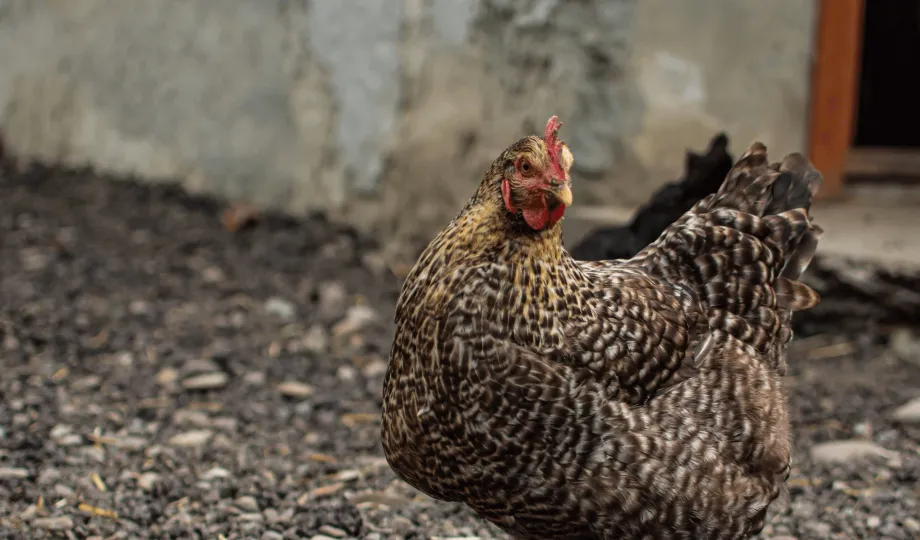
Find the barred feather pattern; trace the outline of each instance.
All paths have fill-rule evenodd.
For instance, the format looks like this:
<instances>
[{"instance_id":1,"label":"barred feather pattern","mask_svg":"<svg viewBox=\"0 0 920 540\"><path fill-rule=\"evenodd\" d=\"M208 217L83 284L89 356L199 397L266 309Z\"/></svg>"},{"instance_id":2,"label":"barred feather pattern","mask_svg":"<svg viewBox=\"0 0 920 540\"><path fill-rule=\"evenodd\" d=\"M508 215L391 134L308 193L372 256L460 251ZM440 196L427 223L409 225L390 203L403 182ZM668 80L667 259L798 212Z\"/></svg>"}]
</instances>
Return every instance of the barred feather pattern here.
<instances>
[{"instance_id":1,"label":"barred feather pattern","mask_svg":"<svg viewBox=\"0 0 920 540\"><path fill-rule=\"evenodd\" d=\"M780 494L790 466L790 432L782 380L792 312L816 305L818 295L797 280L814 253L820 229L810 221L809 206L821 177L799 154L769 165L764 145L754 144L738 161L718 193L705 198L632 260L583 262L573 260L563 248L559 223L546 231L532 231L502 208L498 185L506 164L524 152L533 160L547 159L541 139L529 136L509 148L495 162L467 206L429 245L406 280L397 307L397 328L384 385L382 443L388 462L401 478L434 498L462 502L517 538L642 539L732 539L749 537L763 528L769 504Z\"/></svg>"}]
</instances>

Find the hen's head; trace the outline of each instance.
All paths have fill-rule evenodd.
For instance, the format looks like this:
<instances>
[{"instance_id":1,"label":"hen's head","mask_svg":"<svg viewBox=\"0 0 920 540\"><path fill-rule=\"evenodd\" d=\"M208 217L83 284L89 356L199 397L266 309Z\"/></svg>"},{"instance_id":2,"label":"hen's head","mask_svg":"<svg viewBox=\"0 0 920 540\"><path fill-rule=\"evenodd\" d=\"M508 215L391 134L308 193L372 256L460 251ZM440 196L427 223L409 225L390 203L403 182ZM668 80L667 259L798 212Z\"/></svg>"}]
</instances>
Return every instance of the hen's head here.
<instances>
[{"instance_id":1,"label":"hen's head","mask_svg":"<svg viewBox=\"0 0 920 540\"><path fill-rule=\"evenodd\" d=\"M484 186L491 191L498 187L506 214L513 219L522 219L531 230L540 231L553 226L562 218L567 207L572 204L571 180L569 174L574 158L567 145L558 138L558 131L562 124L554 115L547 122L543 139L536 136L525 137L507 149L493 165L491 174L485 179Z\"/></svg>"}]
</instances>

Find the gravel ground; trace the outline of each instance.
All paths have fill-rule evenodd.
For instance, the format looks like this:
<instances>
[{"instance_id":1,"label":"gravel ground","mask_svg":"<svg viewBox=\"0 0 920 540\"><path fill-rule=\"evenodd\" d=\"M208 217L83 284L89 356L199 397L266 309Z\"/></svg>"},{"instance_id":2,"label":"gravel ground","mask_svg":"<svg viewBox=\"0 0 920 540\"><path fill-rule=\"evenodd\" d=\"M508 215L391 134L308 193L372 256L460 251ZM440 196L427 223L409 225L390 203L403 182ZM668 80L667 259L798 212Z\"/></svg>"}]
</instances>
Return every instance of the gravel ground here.
<instances>
[{"instance_id":1,"label":"gravel ground","mask_svg":"<svg viewBox=\"0 0 920 540\"><path fill-rule=\"evenodd\" d=\"M454 537L507 538L460 506L430 501L396 479L383 460L378 440L380 393L398 284L383 263L376 246L350 230L316 216L303 220L265 215L252 227L233 233L220 225L221 204L165 185L150 186L96 176L90 171L66 171L35 166L19 174L6 164L0 171L0 454L0 537L139 538L421 538ZM901 332L889 347L876 337L822 336L796 342L791 360L790 393L796 432L797 463L786 504L778 507L763 536L777 538L920 538L920 411L894 411L920 395L920 347L909 333Z\"/></svg>"}]
</instances>

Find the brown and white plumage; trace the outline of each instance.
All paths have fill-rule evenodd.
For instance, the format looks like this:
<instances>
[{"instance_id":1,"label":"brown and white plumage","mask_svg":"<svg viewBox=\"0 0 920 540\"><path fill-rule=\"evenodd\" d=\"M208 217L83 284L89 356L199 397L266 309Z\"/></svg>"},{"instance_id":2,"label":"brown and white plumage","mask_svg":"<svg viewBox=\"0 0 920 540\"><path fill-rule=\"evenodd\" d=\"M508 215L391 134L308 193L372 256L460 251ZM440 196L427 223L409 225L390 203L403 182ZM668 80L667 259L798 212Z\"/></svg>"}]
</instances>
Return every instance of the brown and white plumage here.
<instances>
[{"instance_id":1,"label":"brown and white plumage","mask_svg":"<svg viewBox=\"0 0 920 540\"><path fill-rule=\"evenodd\" d=\"M572 155L555 134L558 127L554 116L543 139L529 136L512 145L493 163L474 196L455 219L431 242L406 280L397 307L397 329L383 393L383 449L392 468L410 484L436 498L462 502L518 538L617 538L730 539L747 537L763 528L767 506L780 494L790 463L790 432L782 381L791 312L816 305L818 295L796 280L812 258L820 231L807 212L821 177L799 154L769 165L764 146L756 142L737 162L719 192L702 200L632 260L576 262L563 249L559 219L572 198L567 189ZM522 174L522 161L530 166L530 174Z\"/></svg>"}]
</instances>

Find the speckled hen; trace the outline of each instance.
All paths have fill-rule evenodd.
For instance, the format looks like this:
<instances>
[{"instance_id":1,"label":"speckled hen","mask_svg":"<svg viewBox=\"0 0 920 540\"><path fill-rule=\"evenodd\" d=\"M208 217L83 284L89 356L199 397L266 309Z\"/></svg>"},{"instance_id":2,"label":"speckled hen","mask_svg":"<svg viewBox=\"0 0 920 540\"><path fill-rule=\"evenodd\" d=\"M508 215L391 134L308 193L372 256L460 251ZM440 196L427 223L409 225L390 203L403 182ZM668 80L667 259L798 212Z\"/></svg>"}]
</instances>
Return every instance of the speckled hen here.
<instances>
[{"instance_id":1,"label":"speckled hen","mask_svg":"<svg viewBox=\"0 0 920 540\"><path fill-rule=\"evenodd\" d=\"M719 191L703 199L631 260L576 262L563 247L560 222L572 199L570 174L574 155L558 137L559 121L552 117L542 138L531 135L515 143L495 160L462 212L428 245L403 286L396 313L397 328L383 392L383 448L391 466L406 482L437 499L462 502L519 539L731 539L748 537L763 528L768 507L782 491L790 466L790 429L782 379L792 313L818 304L817 294L797 280L813 256L821 230L812 221L808 210L822 177L800 154L770 165L764 144L754 143L735 164Z\"/></svg>"}]
</instances>

